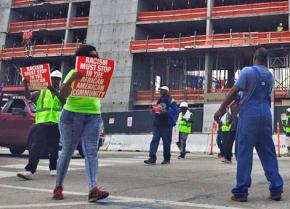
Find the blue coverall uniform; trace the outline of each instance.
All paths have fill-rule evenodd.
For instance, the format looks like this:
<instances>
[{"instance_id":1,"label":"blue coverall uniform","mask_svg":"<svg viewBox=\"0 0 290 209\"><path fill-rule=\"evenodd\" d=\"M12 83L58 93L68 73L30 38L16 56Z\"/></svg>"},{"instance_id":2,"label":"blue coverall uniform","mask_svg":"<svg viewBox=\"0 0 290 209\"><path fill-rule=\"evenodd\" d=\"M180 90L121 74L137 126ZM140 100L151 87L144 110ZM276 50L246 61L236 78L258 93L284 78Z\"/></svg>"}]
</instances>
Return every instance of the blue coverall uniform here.
<instances>
[{"instance_id":1,"label":"blue coverall uniform","mask_svg":"<svg viewBox=\"0 0 290 209\"><path fill-rule=\"evenodd\" d=\"M279 174L277 158L275 148L272 137L272 115L270 109L270 96L273 85L273 75L263 66L255 66L251 67L248 67L242 70L238 80L235 85L245 93L242 97L240 107L237 135L237 180L236 185L232 192L236 197L247 197L248 193L248 189L251 185L251 175L253 159L253 149L255 148L262 164L266 177L270 184L269 188L271 195L280 195L283 191L283 180ZM250 89L249 86L253 86Z\"/></svg>"},{"instance_id":2,"label":"blue coverall uniform","mask_svg":"<svg viewBox=\"0 0 290 209\"><path fill-rule=\"evenodd\" d=\"M169 95L166 99L164 98L160 98L157 103L158 104L162 104L160 105L164 106L165 112L164 114L159 114L155 113L153 124L153 137L150 146L150 150L149 157L153 160L157 160L156 153L158 149L160 138L162 138L163 144L163 156L165 161L170 161L171 155L171 150L170 152L172 137L172 128L176 125L175 120L175 118L174 118L178 111L177 105L173 98Z\"/></svg>"}]
</instances>

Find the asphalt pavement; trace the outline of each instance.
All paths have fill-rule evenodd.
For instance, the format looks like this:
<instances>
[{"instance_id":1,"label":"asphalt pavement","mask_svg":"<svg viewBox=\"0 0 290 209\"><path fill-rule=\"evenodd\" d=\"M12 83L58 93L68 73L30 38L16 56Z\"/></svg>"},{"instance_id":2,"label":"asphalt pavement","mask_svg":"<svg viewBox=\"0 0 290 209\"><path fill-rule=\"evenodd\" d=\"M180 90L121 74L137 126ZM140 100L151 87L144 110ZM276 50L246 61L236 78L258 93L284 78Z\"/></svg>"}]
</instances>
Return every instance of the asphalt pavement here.
<instances>
[{"instance_id":1,"label":"asphalt pavement","mask_svg":"<svg viewBox=\"0 0 290 209\"><path fill-rule=\"evenodd\" d=\"M50 176L48 170L48 159L41 160L37 171L32 180L27 181L16 178L16 172L23 169L27 161L27 154L20 157L12 157L5 149L0 148L0 208L17 208L21 209L28 208L46 209L50 208L65 209L87 209L96 208L101 209L105 208L110 209L186 209L190 208L197 209L209 208L212 209L244 209L248 208L277 209L290 209L290 158L284 157L279 159L281 174L285 182L284 196L282 202L274 202L268 199L269 194L267 182L259 160L255 157L252 175L252 188L250 189L249 202L245 203L235 203L230 200L231 194L231 189L235 183L235 179L236 161L232 164L223 164L214 156L191 154L188 155L187 159L177 160L177 153L173 154L171 164L169 165L161 165L161 152L156 166L147 166L142 161L147 158L147 153L135 152L100 152L99 169L99 185L107 189L110 193L110 197L97 203L87 203L87 196L88 192L84 167L84 160L77 156L71 161L70 169L65 180L64 192L65 198L63 201L57 201L52 199L52 193L55 183L55 177Z\"/></svg>"}]
</instances>

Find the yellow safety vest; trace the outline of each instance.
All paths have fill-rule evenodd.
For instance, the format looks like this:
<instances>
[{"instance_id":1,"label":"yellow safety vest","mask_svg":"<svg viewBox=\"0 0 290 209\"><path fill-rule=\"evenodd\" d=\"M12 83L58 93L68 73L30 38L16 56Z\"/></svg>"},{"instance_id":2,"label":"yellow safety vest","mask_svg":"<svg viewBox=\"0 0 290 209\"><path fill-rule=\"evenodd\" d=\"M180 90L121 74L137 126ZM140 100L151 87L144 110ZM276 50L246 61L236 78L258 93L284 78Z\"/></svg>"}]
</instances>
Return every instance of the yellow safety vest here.
<instances>
[{"instance_id":1,"label":"yellow safety vest","mask_svg":"<svg viewBox=\"0 0 290 209\"><path fill-rule=\"evenodd\" d=\"M182 116L180 121L179 122L178 126L179 132L188 134L191 133L191 129L192 125L190 122L188 122L184 116ZM190 113L190 117L192 115L191 111Z\"/></svg>"},{"instance_id":2,"label":"yellow safety vest","mask_svg":"<svg viewBox=\"0 0 290 209\"><path fill-rule=\"evenodd\" d=\"M229 132L231 128L231 124L229 122L229 115L230 114L226 113L226 123L222 123L221 130L223 132Z\"/></svg>"},{"instance_id":3,"label":"yellow safety vest","mask_svg":"<svg viewBox=\"0 0 290 209\"><path fill-rule=\"evenodd\" d=\"M42 89L40 92L38 99L36 103L35 123L36 124L47 123L51 122L52 123L58 123L59 121L60 113L62 109L62 105L60 101L57 96L53 96L50 90L46 89Z\"/></svg>"},{"instance_id":4,"label":"yellow safety vest","mask_svg":"<svg viewBox=\"0 0 290 209\"><path fill-rule=\"evenodd\" d=\"M286 134L289 133L290 133L290 126L288 125L288 121L290 117L290 114L287 118L287 120L285 126L285 130Z\"/></svg>"},{"instance_id":5,"label":"yellow safety vest","mask_svg":"<svg viewBox=\"0 0 290 209\"><path fill-rule=\"evenodd\" d=\"M284 28L282 27L284 26L278 26L277 28L277 32L282 32Z\"/></svg>"}]
</instances>

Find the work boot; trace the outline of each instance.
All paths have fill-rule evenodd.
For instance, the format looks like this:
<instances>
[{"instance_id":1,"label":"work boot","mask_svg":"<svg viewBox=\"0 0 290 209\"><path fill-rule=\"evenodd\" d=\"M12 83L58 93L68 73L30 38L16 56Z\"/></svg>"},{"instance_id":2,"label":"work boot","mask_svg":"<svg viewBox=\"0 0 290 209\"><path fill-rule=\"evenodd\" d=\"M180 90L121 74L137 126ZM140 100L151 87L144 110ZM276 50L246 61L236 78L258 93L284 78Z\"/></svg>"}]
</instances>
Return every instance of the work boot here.
<instances>
[{"instance_id":1,"label":"work boot","mask_svg":"<svg viewBox=\"0 0 290 209\"><path fill-rule=\"evenodd\" d=\"M234 195L231 197L232 202L233 201L240 202L247 202L248 201L247 197L238 197Z\"/></svg>"},{"instance_id":2,"label":"work boot","mask_svg":"<svg viewBox=\"0 0 290 209\"><path fill-rule=\"evenodd\" d=\"M64 199L63 194L63 187L61 186L56 186L53 192L53 199L58 200L63 200Z\"/></svg>"},{"instance_id":3,"label":"work boot","mask_svg":"<svg viewBox=\"0 0 290 209\"><path fill-rule=\"evenodd\" d=\"M185 159L185 155L181 154L178 156L178 159Z\"/></svg>"},{"instance_id":4,"label":"work boot","mask_svg":"<svg viewBox=\"0 0 290 209\"><path fill-rule=\"evenodd\" d=\"M222 162L226 164L231 164L233 162L230 160L224 159L220 162Z\"/></svg>"},{"instance_id":5,"label":"work boot","mask_svg":"<svg viewBox=\"0 0 290 209\"><path fill-rule=\"evenodd\" d=\"M169 160L165 160L160 163L163 165L170 164L170 161Z\"/></svg>"},{"instance_id":6,"label":"work boot","mask_svg":"<svg viewBox=\"0 0 290 209\"><path fill-rule=\"evenodd\" d=\"M151 158L147 159L149 160L144 160L144 163L148 165L156 165L156 160L155 160Z\"/></svg>"},{"instance_id":7,"label":"work boot","mask_svg":"<svg viewBox=\"0 0 290 209\"><path fill-rule=\"evenodd\" d=\"M276 201L280 201L282 199L282 195L280 194L276 195L272 195L271 193L270 198L271 200Z\"/></svg>"},{"instance_id":8,"label":"work boot","mask_svg":"<svg viewBox=\"0 0 290 209\"><path fill-rule=\"evenodd\" d=\"M102 199L107 198L109 196L109 192L105 191L102 190L97 187L94 187L89 193L88 198L88 202L95 202Z\"/></svg>"},{"instance_id":9,"label":"work boot","mask_svg":"<svg viewBox=\"0 0 290 209\"><path fill-rule=\"evenodd\" d=\"M19 172L18 171L17 176L25 180L32 180L33 173L30 171L21 171L23 172Z\"/></svg>"}]
</instances>

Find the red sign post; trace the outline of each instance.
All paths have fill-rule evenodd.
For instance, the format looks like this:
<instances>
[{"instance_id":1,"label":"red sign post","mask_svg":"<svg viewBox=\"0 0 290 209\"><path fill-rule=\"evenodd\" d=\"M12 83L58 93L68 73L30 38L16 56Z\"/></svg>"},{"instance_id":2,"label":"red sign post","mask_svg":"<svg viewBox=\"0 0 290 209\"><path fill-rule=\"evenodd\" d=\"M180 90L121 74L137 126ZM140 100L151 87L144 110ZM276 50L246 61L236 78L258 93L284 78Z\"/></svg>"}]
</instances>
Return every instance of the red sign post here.
<instances>
[{"instance_id":1,"label":"red sign post","mask_svg":"<svg viewBox=\"0 0 290 209\"><path fill-rule=\"evenodd\" d=\"M43 65L38 65L26 67L19 68L21 69L21 73L24 80L28 81L30 89L39 90L45 88L46 88L51 85L50 70L50 68L49 64L41 64Z\"/></svg>"},{"instance_id":2,"label":"red sign post","mask_svg":"<svg viewBox=\"0 0 290 209\"><path fill-rule=\"evenodd\" d=\"M87 57L79 56L76 60L76 72L80 72L84 75L79 81L75 81L71 96L78 97L91 97L104 98L108 89L111 79L115 66L114 60L107 60L94 57Z\"/></svg>"}]
</instances>

